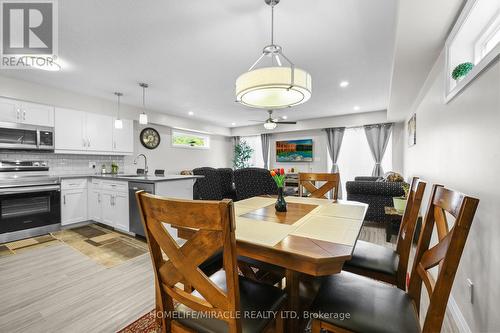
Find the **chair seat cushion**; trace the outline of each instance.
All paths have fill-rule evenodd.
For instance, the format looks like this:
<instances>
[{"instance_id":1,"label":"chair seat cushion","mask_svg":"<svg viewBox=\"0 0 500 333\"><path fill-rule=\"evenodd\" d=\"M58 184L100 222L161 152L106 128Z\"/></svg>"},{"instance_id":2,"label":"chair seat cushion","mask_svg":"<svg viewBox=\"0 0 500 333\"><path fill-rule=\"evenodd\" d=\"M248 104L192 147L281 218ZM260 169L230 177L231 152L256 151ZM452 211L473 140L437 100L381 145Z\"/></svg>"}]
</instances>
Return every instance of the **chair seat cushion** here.
<instances>
[{"instance_id":1,"label":"chair seat cushion","mask_svg":"<svg viewBox=\"0 0 500 333\"><path fill-rule=\"evenodd\" d=\"M211 275L218 271L218 270L222 269L223 263L223 251L221 250L214 254L206 260L201 264L199 265L199 269L203 271L206 275Z\"/></svg>"},{"instance_id":2,"label":"chair seat cushion","mask_svg":"<svg viewBox=\"0 0 500 333\"><path fill-rule=\"evenodd\" d=\"M286 293L280 289L269 285L257 283L240 276L239 278L240 304L242 328L242 333L253 333L262 332L266 327L274 318L273 316L257 318L249 318L249 316L244 316L245 312L252 311L278 311L281 307L286 298ZM185 313L187 316L178 315L180 318L176 320L186 326L199 332L208 333L223 333L229 331L227 323L221 320L208 318L204 318L201 316L189 316L188 313L192 313L191 309L181 304L177 307L177 311ZM220 288L224 291L227 291L225 271L220 270L209 278ZM196 290L192 294L201 297L201 296Z\"/></svg>"},{"instance_id":3,"label":"chair seat cushion","mask_svg":"<svg viewBox=\"0 0 500 333\"><path fill-rule=\"evenodd\" d=\"M344 264L344 265L362 269L374 271L394 276L396 276L399 262L399 255L393 250L389 248L364 241L357 241L353 252L352 259Z\"/></svg>"},{"instance_id":4,"label":"chair seat cushion","mask_svg":"<svg viewBox=\"0 0 500 333\"><path fill-rule=\"evenodd\" d=\"M311 315L322 315L321 321L355 332L388 333L415 333L420 332L420 326L414 304L409 296L403 291L393 286L361 276L347 272L343 272L328 277L324 280L311 309ZM349 314L349 318L342 318L341 314Z\"/></svg>"}]
</instances>

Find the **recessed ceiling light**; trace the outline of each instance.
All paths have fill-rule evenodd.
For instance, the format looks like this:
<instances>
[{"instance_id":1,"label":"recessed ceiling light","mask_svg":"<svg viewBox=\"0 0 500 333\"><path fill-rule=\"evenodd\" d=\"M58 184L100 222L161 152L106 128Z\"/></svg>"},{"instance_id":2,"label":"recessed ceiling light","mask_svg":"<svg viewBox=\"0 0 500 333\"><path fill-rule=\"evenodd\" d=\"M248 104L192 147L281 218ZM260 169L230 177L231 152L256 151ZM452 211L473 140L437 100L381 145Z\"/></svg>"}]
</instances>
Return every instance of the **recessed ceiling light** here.
<instances>
[{"instance_id":1,"label":"recessed ceiling light","mask_svg":"<svg viewBox=\"0 0 500 333\"><path fill-rule=\"evenodd\" d=\"M343 81L339 83L340 87L344 88L348 86L349 86L349 82L347 81Z\"/></svg>"},{"instance_id":2,"label":"recessed ceiling light","mask_svg":"<svg viewBox=\"0 0 500 333\"><path fill-rule=\"evenodd\" d=\"M286 115L283 115L281 118L285 120L288 118Z\"/></svg>"},{"instance_id":3,"label":"recessed ceiling light","mask_svg":"<svg viewBox=\"0 0 500 333\"><path fill-rule=\"evenodd\" d=\"M357 111L360 110L360 107L356 105L356 106L353 107L353 109Z\"/></svg>"},{"instance_id":4,"label":"recessed ceiling light","mask_svg":"<svg viewBox=\"0 0 500 333\"><path fill-rule=\"evenodd\" d=\"M233 126L235 126L237 124L234 122L230 124Z\"/></svg>"},{"instance_id":5,"label":"recessed ceiling light","mask_svg":"<svg viewBox=\"0 0 500 333\"><path fill-rule=\"evenodd\" d=\"M189 116L193 116L194 114L194 112L193 111L189 111L188 114Z\"/></svg>"}]
</instances>

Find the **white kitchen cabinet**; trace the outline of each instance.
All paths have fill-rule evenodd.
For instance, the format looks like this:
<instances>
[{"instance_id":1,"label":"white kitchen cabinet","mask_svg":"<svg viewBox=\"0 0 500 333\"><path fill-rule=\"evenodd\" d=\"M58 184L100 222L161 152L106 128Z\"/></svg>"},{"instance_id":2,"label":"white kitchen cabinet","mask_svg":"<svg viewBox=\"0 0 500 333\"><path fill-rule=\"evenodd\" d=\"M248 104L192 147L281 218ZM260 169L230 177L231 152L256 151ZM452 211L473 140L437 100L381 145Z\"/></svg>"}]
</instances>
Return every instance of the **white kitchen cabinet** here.
<instances>
[{"instance_id":1,"label":"white kitchen cabinet","mask_svg":"<svg viewBox=\"0 0 500 333\"><path fill-rule=\"evenodd\" d=\"M88 192L88 219L97 222L102 222L102 195L100 187L100 181L96 179L90 179L89 183Z\"/></svg>"},{"instance_id":2,"label":"white kitchen cabinet","mask_svg":"<svg viewBox=\"0 0 500 333\"><path fill-rule=\"evenodd\" d=\"M20 109L18 101L13 100L4 98L0 98L0 121L7 122L20 122Z\"/></svg>"},{"instance_id":3,"label":"white kitchen cabinet","mask_svg":"<svg viewBox=\"0 0 500 333\"><path fill-rule=\"evenodd\" d=\"M20 115L22 118L22 123L33 125L43 126L48 127L54 127L54 107L46 105L37 104L33 103L23 102L20 105Z\"/></svg>"},{"instance_id":4,"label":"white kitchen cabinet","mask_svg":"<svg viewBox=\"0 0 500 333\"><path fill-rule=\"evenodd\" d=\"M92 113L86 113L85 132L85 136L87 140L87 151L95 151L108 152L112 151L112 127L113 129L112 117L105 115L96 114Z\"/></svg>"},{"instance_id":5,"label":"white kitchen cabinet","mask_svg":"<svg viewBox=\"0 0 500 333\"><path fill-rule=\"evenodd\" d=\"M61 225L65 226L71 224L85 221L88 219L87 210L87 178L78 178L76 179L63 179L61 186Z\"/></svg>"},{"instance_id":6,"label":"white kitchen cabinet","mask_svg":"<svg viewBox=\"0 0 500 333\"><path fill-rule=\"evenodd\" d=\"M114 227L120 230L128 232L129 230L129 204L128 193L116 193L113 200L114 204L113 209L114 207Z\"/></svg>"},{"instance_id":7,"label":"white kitchen cabinet","mask_svg":"<svg viewBox=\"0 0 500 333\"><path fill-rule=\"evenodd\" d=\"M85 112L70 109L60 108L55 108L55 150L74 151L82 151L86 150L86 143L84 130L85 126Z\"/></svg>"},{"instance_id":8,"label":"white kitchen cabinet","mask_svg":"<svg viewBox=\"0 0 500 333\"><path fill-rule=\"evenodd\" d=\"M132 120L122 119L123 128L119 129L113 128L113 148L112 146L113 151L119 153L132 154L134 150L134 137L133 122ZM113 125L114 123L116 118L113 118Z\"/></svg>"},{"instance_id":9,"label":"white kitchen cabinet","mask_svg":"<svg viewBox=\"0 0 500 333\"><path fill-rule=\"evenodd\" d=\"M17 123L49 127L54 127L54 108L51 106L26 102L22 102L17 100L5 98L0 98L0 121Z\"/></svg>"},{"instance_id":10,"label":"white kitchen cabinet","mask_svg":"<svg viewBox=\"0 0 500 333\"><path fill-rule=\"evenodd\" d=\"M101 186L102 223L122 231L129 232L129 212L128 189L128 182L124 181L102 181Z\"/></svg>"}]
</instances>

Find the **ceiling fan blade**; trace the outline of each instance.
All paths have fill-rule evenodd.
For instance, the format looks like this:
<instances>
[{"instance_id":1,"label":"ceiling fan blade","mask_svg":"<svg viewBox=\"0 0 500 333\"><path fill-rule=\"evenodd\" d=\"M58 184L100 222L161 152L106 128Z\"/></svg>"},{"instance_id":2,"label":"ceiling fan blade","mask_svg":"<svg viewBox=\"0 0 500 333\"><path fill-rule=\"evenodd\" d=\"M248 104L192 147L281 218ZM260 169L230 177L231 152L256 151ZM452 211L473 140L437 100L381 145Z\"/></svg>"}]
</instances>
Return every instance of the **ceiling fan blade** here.
<instances>
[{"instance_id":1,"label":"ceiling fan blade","mask_svg":"<svg viewBox=\"0 0 500 333\"><path fill-rule=\"evenodd\" d=\"M293 121L287 121L289 122L285 121L275 121L276 124L297 124L297 122Z\"/></svg>"}]
</instances>

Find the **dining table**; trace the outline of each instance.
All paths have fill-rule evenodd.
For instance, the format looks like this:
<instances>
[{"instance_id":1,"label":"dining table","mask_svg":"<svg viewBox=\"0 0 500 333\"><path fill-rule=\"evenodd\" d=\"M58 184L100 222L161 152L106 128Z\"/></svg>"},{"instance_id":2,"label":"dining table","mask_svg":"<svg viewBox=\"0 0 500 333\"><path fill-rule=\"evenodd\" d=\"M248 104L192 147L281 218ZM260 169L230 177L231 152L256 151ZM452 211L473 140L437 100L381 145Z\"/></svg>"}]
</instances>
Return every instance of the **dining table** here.
<instances>
[{"instance_id":1,"label":"dining table","mask_svg":"<svg viewBox=\"0 0 500 333\"><path fill-rule=\"evenodd\" d=\"M276 198L271 196L258 196L242 200L234 203L236 246L238 255L248 257L269 264L281 267L285 270L285 287L288 295L286 325L286 331L292 333L299 332L304 324L303 315L304 303L301 299L301 280L308 279L340 273L344 263L350 259L360 233L368 205L360 202L302 197L286 197L287 205L287 212L277 212L274 206ZM189 239L193 233L192 229L177 227L178 238Z\"/></svg>"}]
</instances>

